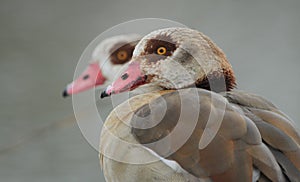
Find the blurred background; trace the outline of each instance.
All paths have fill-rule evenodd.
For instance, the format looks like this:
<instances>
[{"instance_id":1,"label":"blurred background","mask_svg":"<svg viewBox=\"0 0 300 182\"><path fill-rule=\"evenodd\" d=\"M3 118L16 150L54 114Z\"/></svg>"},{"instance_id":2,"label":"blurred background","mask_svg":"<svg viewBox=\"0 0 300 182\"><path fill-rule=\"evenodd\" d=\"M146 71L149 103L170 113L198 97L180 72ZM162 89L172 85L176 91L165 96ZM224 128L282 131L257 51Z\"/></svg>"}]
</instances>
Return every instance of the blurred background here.
<instances>
[{"instance_id":1,"label":"blurred background","mask_svg":"<svg viewBox=\"0 0 300 182\"><path fill-rule=\"evenodd\" d=\"M233 65L238 81L238 88L259 94L270 100L287 114L300 126L300 95L300 59L300 10L300 0L254 0L250 1L242 0L192 0L188 2L179 0L153 1L133 1L115 0L107 1L55 0L51 1L41 0L0 0L0 7L0 101L0 181L10 182L21 181L39 182L56 181L105 181L99 165L98 154L85 140L82 136L74 118L71 98L63 99L61 93L67 83L72 81L74 71L78 60L85 47L100 33L115 25L132 19L149 17L164 18L180 22L192 28L200 30L210 37L222 48Z\"/></svg>"}]
</instances>

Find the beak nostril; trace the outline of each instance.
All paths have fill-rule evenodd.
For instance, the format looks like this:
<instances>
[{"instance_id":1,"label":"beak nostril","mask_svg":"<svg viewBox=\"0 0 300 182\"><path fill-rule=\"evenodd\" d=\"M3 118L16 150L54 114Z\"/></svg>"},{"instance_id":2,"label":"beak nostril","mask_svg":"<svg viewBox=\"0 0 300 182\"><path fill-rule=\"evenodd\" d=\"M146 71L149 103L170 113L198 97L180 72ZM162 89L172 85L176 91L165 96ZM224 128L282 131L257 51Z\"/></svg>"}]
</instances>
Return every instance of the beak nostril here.
<instances>
[{"instance_id":1,"label":"beak nostril","mask_svg":"<svg viewBox=\"0 0 300 182\"><path fill-rule=\"evenodd\" d=\"M87 75L84 76L83 79L84 80L88 79L89 77L88 73Z\"/></svg>"},{"instance_id":2,"label":"beak nostril","mask_svg":"<svg viewBox=\"0 0 300 182\"><path fill-rule=\"evenodd\" d=\"M126 80L129 76L128 73L124 73L121 77L122 80Z\"/></svg>"}]
</instances>

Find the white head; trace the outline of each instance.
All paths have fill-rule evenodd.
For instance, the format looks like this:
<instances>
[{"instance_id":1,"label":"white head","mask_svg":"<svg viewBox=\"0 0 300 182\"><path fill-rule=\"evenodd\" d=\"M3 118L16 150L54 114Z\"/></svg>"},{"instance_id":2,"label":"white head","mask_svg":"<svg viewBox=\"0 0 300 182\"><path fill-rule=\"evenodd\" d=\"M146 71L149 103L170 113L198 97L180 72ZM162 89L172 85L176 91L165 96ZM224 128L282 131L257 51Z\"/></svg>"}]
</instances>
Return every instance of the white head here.
<instances>
[{"instance_id":1,"label":"white head","mask_svg":"<svg viewBox=\"0 0 300 182\"><path fill-rule=\"evenodd\" d=\"M108 38L104 40L97 46L93 52L92 57L91 63L96 62L98 63L101 69L103 75L106 79L108 81L112 81L115 76L120 70L122 66L126 63L130 61L135 47L141 38L141 36L136 34L130 34L126 35L120 35Z\"/></svg>"},{"instance_id":2,"label":"white head","mask_svg":"<svg viewBox=\"0 0 300 182\"><path fill-rule=\"evenodd\" d=\"M74 81L67 86L63 93L63 97L74 94L79 93L99 85L103 85L106 82L110 82L119 71L122 66L131 60L132 55L134 48L140 39L141 37L135 34L130 34L126 35L120 35L108 38L104 40L94 49L91 60L89 64L83 73Z\"/></svg>"}]
</instances>

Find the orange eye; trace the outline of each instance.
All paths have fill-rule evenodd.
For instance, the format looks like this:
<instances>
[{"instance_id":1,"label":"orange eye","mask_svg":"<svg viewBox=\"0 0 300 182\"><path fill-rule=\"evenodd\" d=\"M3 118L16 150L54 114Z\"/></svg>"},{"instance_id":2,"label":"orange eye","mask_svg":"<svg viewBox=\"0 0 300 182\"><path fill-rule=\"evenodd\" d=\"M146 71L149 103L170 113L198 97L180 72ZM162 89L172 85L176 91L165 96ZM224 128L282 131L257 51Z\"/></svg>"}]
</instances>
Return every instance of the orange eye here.
<instances>
[{"instance_id":1,"label":"orange eye","mask_svg":"<svg viewBox=\"0 0 300 182\"><path fill-rule=\"evenodd\" d=\"M117 58L122 61L126 60L128 56L127 52L125 51L119 51L117 54Z\"/></svg>"},{"instance_id":2,"label":"orange eye","mask_svg":"<svg viewBox=\"0 0 300 182\"><path fill-rule=\"evenodd\" d=\"M157 50L157 54L160 55L165 55L167 51L168 50L164 47L159 47Z\"/></svg>"}]
</instances>

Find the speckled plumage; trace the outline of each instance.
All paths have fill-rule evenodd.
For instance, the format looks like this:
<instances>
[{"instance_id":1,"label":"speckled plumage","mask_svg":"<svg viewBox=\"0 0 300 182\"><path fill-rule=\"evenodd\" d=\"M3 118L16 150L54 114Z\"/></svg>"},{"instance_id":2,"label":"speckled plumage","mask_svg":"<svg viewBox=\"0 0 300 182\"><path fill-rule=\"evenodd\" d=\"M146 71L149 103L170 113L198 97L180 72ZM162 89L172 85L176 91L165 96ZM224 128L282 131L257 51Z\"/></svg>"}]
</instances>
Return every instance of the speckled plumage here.
<instances>
[{"instance_id":1,"label":"speckled plumage","mask_svg":"<svg viewBox=\"0 0 300 182\"><path fill-rule=\"evenodd\" d=\"M183 28L166 28L168 29L158 30L151 33L146 36L139 42L134 51L133 56L140 60L141 64L146 75L152 75L151 77L152 81L156 81L163 87L169 89L175 88L176 89L191 86L197 82L200 82L206 78L210 74L216 72L223 73L223 70L228 71L231 78L230 88L235 87L235 79L232 70L232 68L221 49L216 46L211 40L200 32L191 29ZM148 64L148 60L144 53L148 42L153 39L164 39L164 36L166 41L171 40L172 43L176 44L177 48L172 55L164 58L157 62ZM224 79L224 85L226 84Z\"/></svg>"}]
</instances>

